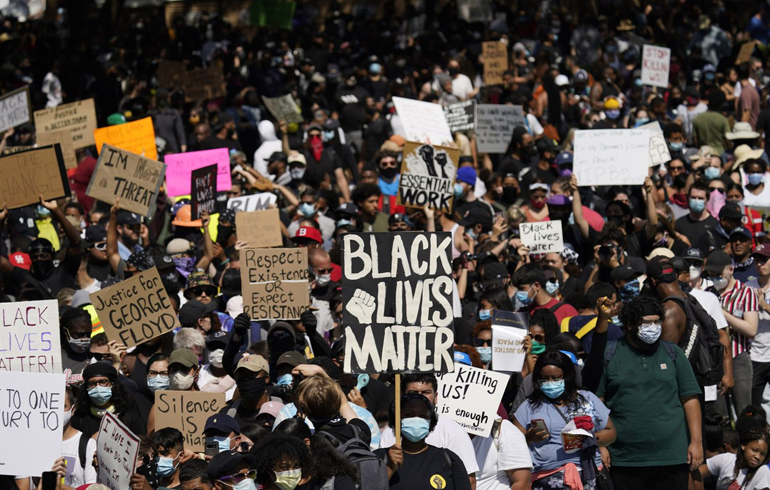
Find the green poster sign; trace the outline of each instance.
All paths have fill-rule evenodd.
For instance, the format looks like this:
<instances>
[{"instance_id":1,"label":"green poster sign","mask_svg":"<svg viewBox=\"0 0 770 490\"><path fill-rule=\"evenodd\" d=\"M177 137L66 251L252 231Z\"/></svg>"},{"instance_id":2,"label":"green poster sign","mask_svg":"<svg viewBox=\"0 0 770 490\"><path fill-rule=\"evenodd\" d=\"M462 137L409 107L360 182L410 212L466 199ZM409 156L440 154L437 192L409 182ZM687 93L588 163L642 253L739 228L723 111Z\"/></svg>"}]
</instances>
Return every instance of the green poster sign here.
<instances>
[{"instance_id":1,"label":"green poster sign","mask_svg":"<svg viewBox=\"0 0 770 490\"><path fill-rule=\"evenodd\" d=\"M283 0L255 0L252 2L251 15L251 23L262 27L268 26L291 30L292 28L292 22L296 8L296 2Z\"/></svg>"}]
</instances>

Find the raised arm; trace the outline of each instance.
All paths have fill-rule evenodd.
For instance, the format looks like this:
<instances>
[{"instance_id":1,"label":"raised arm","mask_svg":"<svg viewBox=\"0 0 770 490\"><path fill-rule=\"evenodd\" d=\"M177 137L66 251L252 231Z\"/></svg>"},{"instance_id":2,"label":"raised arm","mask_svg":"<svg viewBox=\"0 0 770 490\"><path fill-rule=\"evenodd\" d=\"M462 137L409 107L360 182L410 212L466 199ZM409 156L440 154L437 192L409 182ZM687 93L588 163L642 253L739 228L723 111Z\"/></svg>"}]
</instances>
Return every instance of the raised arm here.
<instances>
[{"instance_id":1,"label":"raised arm","mask_svg":"<svg viewBox=\"0 0 770 490\"><path fill-rule=\"evenodd\" d=\"M589 229L589 225L583 214L582 201L579 192L578 182L576 174L572 174L570 181L570 187L572 194L572 209L575 223L578 227L583 238L588 239L590 231Z\"/></svg>"},{"instance_id":2,"label":"raised arm","mask_svg":"<svg viewBox=\"0 0 770 490\"><path fill-rule=\"evenodd\" d=\"M658 224L658 218L656 205L654 196L656 195L656 189L652 180L649 176L645 179L644 186L648 218L645 227L645 233L648 240L654 237Z\"/></svg>"},{"instance_id":3,"label":"raised arm","mask_svg":"<svg viewBox=\"0 0 770 490\"><path fill-rule=\"evenodd\" d=\"M68 254L73 255L80 254L81 250L81 239L78 230L66 219L64 214L59 207L56 201L45 201L42 195L39 195L40 204L51 212L52 217L62 226L63 230L69 241Z\"/></svg>"},{"instance_id":4,"label":"raised arm","mask_svg":"<svg viewBox=\"0 0 770 490\"><path fill-rule=\"evenodd\" d=\"M117 273L119 263L121 259L119 254L117 230L117 216L120 209L119 206L119 198L117 198L114 205L110 208L110 217L108 225L106 241L106 251L109 263L114 273Z\"/></svg>"}]
</instances>

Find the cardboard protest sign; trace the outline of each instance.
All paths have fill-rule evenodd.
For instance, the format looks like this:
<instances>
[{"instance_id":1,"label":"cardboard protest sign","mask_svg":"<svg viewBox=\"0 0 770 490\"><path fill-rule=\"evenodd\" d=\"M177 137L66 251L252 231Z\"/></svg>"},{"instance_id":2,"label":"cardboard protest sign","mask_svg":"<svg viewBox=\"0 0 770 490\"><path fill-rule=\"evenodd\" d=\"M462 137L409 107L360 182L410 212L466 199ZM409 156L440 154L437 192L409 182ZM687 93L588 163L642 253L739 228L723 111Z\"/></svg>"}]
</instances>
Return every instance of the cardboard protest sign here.
<instances>
[{"instance_id":1,"label":"cardboard protest sign","mask_svg":"<svg viewBox=\"0 0 770 490\"><path fill-rule=\"evenodd\" d=\"M404 149L397 201L399 205L421 207L425 207L451 213L454 196L454 184L460 153L459 149L411 142L406 142Z\"/></svg>"},{"instance_id":2,"label":"cardboard protest sign","mask_svg":"<svg viewBox=\"0 0 770 490\"><path fill-rule=\"evenodd\" d=\"M577 175L580 186L621 185L642 185L648 173L649 163L649 148L650 138L648 130L638 128L634 129L581 130L575 131L573 172Z\"/></svg>"},{"instance_id":3,"label":"cardboard protest sign","mask_svg":"<svg viewBox=\"0 0 770 490\"><path fill-rule=\"evenodd\" d=\"M288 30L292 30L292 23L296 9L297 2L289 0L253 0L251 8L251 24L263 27L275 27Z\"/></svg>"},{"instance_id":4,"label":"cardboard protest sign","mask_svg":"<svg viewBox=\"0 0 770 490\"><path fill-rule=\"evenodd\" d=\"M63 374L47 374L24 372L0 372L0 413L3 419L0 428L0 468L0 475L21 475L38 476L51 469L52 464L61 454L62 434L66 379Z\"/></svg>"},{"instance_id":5,"label":"cardboard protest sign","mask_svg":"<svg viewBox=\"0 0 770 490\"><path fill-rule=\"evenodd\" d=\"M103 289L90 295L91 302L95 308L108 339L123 343L129 348L143 343L170 331L180 326L178 320L156 268L153 268L137 274L114 285Z\"/></svg>"},{"instance_id":6,"label":"cardboard protest sign","mask_svg":"<svg viewBox=\"0 0 770 490\"><path fill-rule=\"evenodd\" d=\"M106 144L102 148L93 174L86 192L88 196L113 204L120 197L120 208L145 216L151 216L154 211L161 185L163 181L166 169L166 165L146 157Z\"/></svg>"},{"instance_id":7,"label":"cardboard protest sign","mask_svg":"<svg viewBox=\"0 0 770 490\"><path fill-rule=\"evenodd\" d=\"M754 49L756 45L756 41L752 40L743 44L740 49L735 61L735 65L739 65L749 61L753 53Z\"/></svg>"},{"instance_id":8,"label":"cardboard protest sign","mask_svg":"<svg viewBox=\"0 0 770 490\"><path fill-rule=\"evenodd\" d=\"M54 145L22 151L6 156L0 157L0 168L2 168L2 178L0 178L0 202L5 202L9 210L39 203L40 194L46 200L52 200L70 196L70 189L63 157L60 146Z\"/></svg>"},{"instance_id":9,"label":"cardboard protest sign","mask_svg":"<svg viewBox=\"0 0 770 490\"><path fill-rule=\"evenodd\" d=\"M639 129L644 130L648 130L650 134L649 152L650 158L649 166L654 166L664 164L671 160L670 152L662 129L659 122L653 120L653 122L640 126Z\"/></svg>"},{"instance_id":10,"label":"cardboard protest sign","mask_svg":"<svg viewBox=\"0 0 770 490\"><path fill-rule=\"evenodd\" d=\"M280 249L249 249L240 250L243 304L244 310L252 320L276 320L299 319L301 314L310 304L308 285L308 261L306 248Z\"/></svg>"},{"instance_id":11,"label":"cardboard protest sign","mask_svg":"<svg viewBox=\"0 0 770 490\"><path fill-rule=\"evenodd\" d=\"M343 235L343 322L345 329L345 373L352 373L451 372L453 368L453 345L454 341L452 296L454 285L451 275L452 235L448 232L417 233L405 232L383 233L348 233Z\"/></svg>"},{"instance_id":12,"label":"cardboard protest sign","mask_svg":"<svg viewBox=\"0 0 770 490\"><path fill-rule=\"evenodd\" d=\"M526 118L521 106L478 104L476 108L475 121L475 130L478 151L484 153L502 153L506 151L512 137L513 131L517 126L526 126Z\"/></svg>"},{"instance_id":13,"label":"cardboard protest sign","mask_svg":"<svg viewBox=\"0 0 770 490\"><path fill-rule=\"evenodd\" d=\"M128 429L116 416L107 411L102 418L97 437L97 457L99 465L97 477L97 482L102 484L113 490L127 490L131 488L130 479L135 470L140 444L139 438Z\"/></svg>"},{"instance_id":14,"label":"cardboard protest sign","mask_svg":"<svg viewBox=\"0 0 770 490\"><path fill-rule=\"evenodd\" d=\"M34 122L38 134L48 132L69 129L71 133L73 146L76 150L95 144L94 132L97 128L97 121L94 100L92 98L34 112Z\"/></svg>"},{"instance_id":15,"label":"cardboard protest sign","mask_svg":"<svg viewBox=\"0 0 770 490\"><path fill-rule=\"evenodd\" d=\"M474 129L476 105L476 101L471 100L448 105L444 108L445 116L451 132L466 131Z\"/></svg>"},{"instance_id":16,"label":"cardboard protest sign","mask_svg":"<svg viewBox=\"0 0 770 490\"><path fill-rule=\"evenodd\" d=\"M178 429L184 437L184 447L195 452L205 452L205 437L203 430L208 417L218 413L226 404L225 393L218 393L179 391L158 391L155 401L155 421L157 427Z\"/></svg>"},{"instance_id":17,"label":"cardboard protest sign","mask_svg":"<svg viewBox=\"0 0 770 490\"><path fill-rule=\"evenodd\" d=\"M491 41L482 43L482 52L484 71L483 77L485 85L497 85L503 83L503 73L508 70L508 61L507 44L497 41Z\"/></svg>"},{"instance_id":18,"label":"cardboard protest sign","mask_svg":"<svg viewBox=\"0 0 770 490\"><path fill-rule=\"evenodd\" d=\"M493 371L481 369L463 364L457 363L453 372L437 375L438 383L438 393L436 407L437 412L440 416L449 418L457 423L469 433L484 437L490 436L494 421L498 418L497 411L508 383L509 375Z\"/></svg>"},{"instance_id":19,"label":"cardboard protest sign","mask_svg":"<svg viewBox=\"0 0 770 490\"><path fill-rule=\"evenodd\" d=\"M0 303L0 319L2 330L0 337L0 371L46 373L62 373L62 360L58 308L58 304L56 300L7 303Z\"/></svg>"},{"instance_id":20,"label":"cardboard protest sign","mask_svg":"<svg viewBox=\"0 0 770 490\"><path fill-rule=\"evenodd\" d=\"M268 192L263 192L263 193L237 197L228 198L227 205L227 209L235 209L238 211L254 211L268 209L269 206L275 204L277 200L277 196L275 194Z\"/></svg>"},{"instance_id":21,"label":"cardboard protest sign","mask_svg":"<svg viewBox=\"0 0 770 490\"><path fill-rule=\"evenodd\" d=\"M110 145L145 157L156 161L158 157L152 118L148 117L143 119L127 123L96 129L93 133L98 153L101 152L102 145L106 143Z\"/></svg>"},{"instance_id":22,"label":"cardboard protest sign","mask_svg":"<svg viewBox=\"0 0 770 490\"><path fill-rule=\"evenodd\" d=\"M495 371L510 372L520 372L526 359L526 351L524 347L524 339L528 333L528 313L518 313L499 310L494 310L492 321L492 366Z\"/></svg>"},{"instance_id":23,"label":"cardboard protest sign","mask_svg":"<svg viewBox=\"0 0 770 490\"><path fill-rule=\"evenodd\" d=\"M166 193L171 197L191 194L191 171L211 165L217 165L217 188L219 192L230 190L232 186L229 151L226 147L216 149L182 153L165 155L164 160L167 165L166 176Z\"/></svg>"},{"instance_id":24,"label":"cardboard protest sign","mask_svg":"<svg viewBox=\"0 0 770 490\"><path fill-rule=\"evenodd\" d=\"M564 250L563 240L562 225L561 221L556 220L542 222L524 223L520 223L520 237L522 244L528 247L531 254L537 254L558 253Z\"/></svg>"},{"instance_id":25,"label":"cardboard protest sign","mask_svg":"<svg viewBox=\"0 0 770 490\"><path fill-rule=\"evenodd\" d=\"M156 72L156 76L159 86L171 89L182 86L186 70L185 64L183 62L161 59L158 64L158 68Z\"/></svg>"},{"instance_id":26,"label":"cardboard protest sign","mask_svg":"<svg viewBox=\"0 0 770 490\"><path fill-rule=\"evenodd\" d=\"M441 105L427 102L397 97L392 97L401 123L406 133L405 140L436 145L448 145L454 141Z\"/></svg>"},{"instance_id":27,"label":"cardboard protest sign","mask_svg":"<svg viewBox=\"0 0 770 490\"><path fill-rule=\"evenodd\" d=\"M226 83L224 76L222 66L214 65L206 68L197 68L187 71L182 74L183 89L185 96L185 102L195 102L207 99L222 97L227 96Z\"/></svg>"},{"instance_id":28,"label":"cardboard protest sign","mask_svg":"<svg viewBox=\"0 0 770 490\"><path fill-rule=\"evenodd\" d=\"M77 168L78 163L74 146L73 145L72 131L68 129L45 132L38 132L36 135L37 147L50 146L58 143L61 147L65 167L67 169L73 169Z\"/></svg>"},{"instance_id":29,"label":"cardboard protest sign","mask_svg":"<svg viewBox=\"0 0 770 490\"><path fill-rule=\"evenodd\" d=\"M0 132L4 132L27 122L31 121L31 114L29 92L29 85L7 93L0 96Z\"/></svg>"},{"instance_id":30,"label":"cardboard protest sign","mask_svg":"<svg viewBox=\"0 0 770 490\"><path fill-rule=\"evenodd\" d=\"M262 99L268 109L277 120L282 120L288 123L302 123L304 120L300 111L299 107L290 94L272 98L263 96Z\"/></svg>"},{"instance_id":31,"label":"cardboard protest sign","mask_svg":"<svg viewBox=\"0 0 770 490\"><path fill-rule=\"evenodd\" d=\"M280 246L283 244L281 232L281 223L278 209L268 209L266 210L247 212L239 212L235 216L238 239L247 243L249 248L256 248Z\"/></svg>"},{"instance_id":32,"label":"cardboard protest sign","mask_svg":"<svg viewBox=\"0 0 770 490\"><path fill-rule=\"evenodd\" d=\"M34 148L36 147L32 145L29 145L25 146L13 146L9 147L7 146L3 149L2 154L3 155L9 155L29 150Z\"/></svg>"},{"instance_id":33,"label":"cardboard protest sign","mask_svg":"<svg viewBox=\"0 0 770 490\"><path fill-rule=\"evenodd\" d=\"M645 85L667 88L669 83L669 75L671 52L669 48L650 45L644 45L643 49L642 72L642 83Z\"/></svg>"},{"instance_id":34,"label":"cardboard protest sign","mask_svg":"<svg viewBox=\"0 0 770 490\"><path fill-rule=\"evenodd\" d=\"M458 18L470 23L481 22L490 22L493 18L493 14L489 0L457 0L458 14Z\"/></svg>"},{"instance_id":35,"label":"cardboard protest sign","mask_svg":"<svg viewBox=\"0 0 770 490\"><path fill-rule=\"evenodd\" d=\"M217 165L211 165L191 171L191 197L192 219L195 220L201 219L203 212L211 214L215 212L217 188Z\"/></svg>"}]
</instances>

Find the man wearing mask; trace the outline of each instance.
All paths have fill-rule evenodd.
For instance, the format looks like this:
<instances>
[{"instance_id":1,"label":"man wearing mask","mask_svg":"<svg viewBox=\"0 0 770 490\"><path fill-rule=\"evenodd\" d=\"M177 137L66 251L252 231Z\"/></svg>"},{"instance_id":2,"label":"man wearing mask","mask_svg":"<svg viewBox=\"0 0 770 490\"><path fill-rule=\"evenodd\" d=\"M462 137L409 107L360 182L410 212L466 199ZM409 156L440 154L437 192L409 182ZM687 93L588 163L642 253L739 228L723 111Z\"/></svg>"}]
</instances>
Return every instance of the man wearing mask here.
<instances>
[{"instance_id":1,"label":"man wearing mask","mask_svg":"<svg viewBox=\"0 0 770 490\"><path fill-rule=\"evenodd\" d=\"M155 445L158 458L157 465L157 472L160 477L159 486L167 488L175 488L180 487L181 483L179 477L181 464L191 457L184 455L184 437L178 429L174 428L161 428L152 435L152 440ZM131 480L133 484L138 475L134 475ZM141 488L136 485L131 488Z\"/></svg>"},{"instance_id":2,"label":"man wearing mask","mask_svg":"<svg viewBox=\"0 0 770 490\"><path fill-rule=\"evenodd\" d=\"M256 421L261 406L270 400L265 389L270 380L268 363L261 355L245 352L237 364L234 378L240 394L240 399L227 404L220 412L228 415L234 418L240 427Z\"/></svg>"},{"instance_id":3,"label":"man wearing mask","mask_svg":"<svg viewBox=\"0 0 770 490\"><path fill-rule=\"evenodd\" d=\"M307 164L303 178L304 182L316 189L321 188L323 182L336 183L345 201L350 201L350 193L347 179L344 174L340 158L334 149L325 145L323 141L323 128L315 123L308 126L307 135L302 152ZM284 151L289 153L288 139L284 135Z\"/></svg>"},{"instance_id":4,"label":"man wearing mask","mask_svg":"<svg viewBox=\"0 0 770 490\"><path fill-rule=\"evenodd\" d=\"M242 152L243 150L240 143L237 138L235 121L231 115L227 113L220 113L218 117L218 121L212 128L213 135L206 138L200 144L202 150L225 148Z\"/></svg>"},{"instance_id":5,"label":"man wearing mask","mask_svg":"<svg viewBox=\"0 0 770 490\"><path fill-rule=\"evenodd\" d=\"M752 236L750 230L741 225L733 229L730 235L730 249L733 260L734 268L733 274L735 279L743 283L756 280L759 276L758 268L752 255Z\"/></svg>"},{"instance_id":6,"label":"man wearing mask","mask_svg":"<svg viewBox=\"0 0 770 490\"><path fill-rule=\"evenodd\" d=\"M685 143L685 135L681 125L674 123L670 123L664 126L664 136L666 139L672 159L676 159L684 161Z\"/></svg>"},{"instance_id":7,"label":"man wearing mask","mask_svg":"<svg viewBox=\"0 0 770 490\"><path fill-rule=\"evenodd\" d=\"M55 299L59 291L64 287L77 289L76 279L81 260L81 240L79 232L66 218L55 202L43 201L41 195L40 201L41 205L50 211L52 216L60 225L69 241L67 251L64 259L58 266L54 265L55 250L51 243L42 237L31 242L29 253L31 261L31 266L29 271L19 267L14 267L5 255L0 256L0 271L6 278L10 278L18 285L26 283L31 285L42 295L42 299ZM8 213L7 208L0 211L0 227L4 226Z\"/></svg>"},{"instance_id":8,"label":"man wearing mask","mask_svg":"<svg viewBox=\"0 0 770 490\"><path fill-rule=\"evenodd\" d=\"M86 257L87 262L86 269L88 276L99 282L105 282L111 274L111 269L106 252L106 240L107 232L104 226L100 225L93 225L86 228L84 246L88 253ZM80 282L81 287L89 286Z\"/></svg>"},{"instance_id":9,"label":"man wearing mask","mask_svg":"<svg viewBox=\"0 0 770 490\"><path fill-rule=\"evenodd\" d=\"M286 187L296 195L300 195L308 186L304 181L304 177L307 167L307 162L305 156L297 151L294 151L289 154L287 159L288 163L288 168L291 179Z\"/></svg>"},{"instance_id":10,"label":"man wearing mask","mask_svg":"<svg viewBox=\"0 0 770 490\"><path fill-rule=\"evenodd\" d=\"M462 101L474 97L477 92L474 88L470 78L460 72L460 64L458 60L453 58L449 62L447 66L447 70L452 82L452 93Z\"/></svg>"},{"instance_id":11,"label":"man wearing mask","mask_svg":"<svg viewBox=\"0 0 770 490\"><path fill-rule=\"evenodd\" d=\"M675 227L676 231L686 236L689 240L691 244L698 242L702 236L716 228L718 224L717 220L706 210L706 203L708 196L708 188L706 184L700 181L695 181L690 187L688 194L688 201L689 213L676 220Z\"/></svg>"},{"instance_id":12,"label":"man wearing mask","mask_svg":"<svg viewBox=\"0 0 770 490\"><path fill-rule=\"evenodd\" d=\"M517 311L526 311L531 313L539 309L547 309L555 315L559 324L566 318L576 316L578 313L573 306L562 302L551 296L547 291L545 287L546 281L545 273L539 265L529 263L521 267L514 273L513 281L518 289L514 298L514 306Z\"/></svg>"},{"instance_id":13,"label":"man wearing mask","mask_svg":"<svg viewBox=\"0 0 770 490\"><path fill-rule=\"evenodd\" d=\"M613 96L605 98L603 105L603 107L605 118L595 124L592 129L616 129L624 127L623 122L621 117L622 113L622 101L618 98Z\"/></svg>"},{"instance_id":14,"label":"man wearing mask","mask_svg":"<svg viewBox=\"0 0 770 490\"><path fill-rule=\"evenodd\" d=\"M318 208L321 196L318 191L311 189L307 189L300 195L300 202L295 219L288 226L288 232L292 237L299 230L301 222L306 219L314 220L318 223L324 242L332 239L336 225L334 220L321 213Z\"/></svg>"},{"instance_id":15,"label":"man wearing mask","mask_svg":"<svg viewBox=\"0 0 770 490\"><path fill-rule=\"evenodd\" d=\"M474 190L477 182L477 174L474 168L470 166L464 166L457 169L456 180L454 187L454 207L459 215L463 216L472 209L482 212L493 214L493 210L491 206L478 198L475 194Z\"/></svg>"},{"instance_id":16,"label":"man wearing mask","mask_svg":"<svg viewBox=\"0 0 770 490\"><path fill-rule=\"evenodd\" d=\"M736 411L740 411L751 402L752 374L752 367L749 352L752 338L757 334L759 317L759 304L755 291L743 284L734 277L733 259L723 251L717 250L709 255L706 261L704 272L713 282L716 289L719 293L724 315L730 327L732 341L730 347L732 358L732 369L734 381L731 396ZM717 413L724 416L728 415L728 407L722 403L716 406Z\"/></svg>"},{"instance_id":17,"label":"man wearing mask","mask_svg":"<svg viewBox=\"0 0 770 490\"><path fill-rule=\"evenodd\" d=\"M356 151L360 155L362 148L363 137L362 136L362 128L366 120L366 108L372 106L374 103L373 99L368 90L360 86L357 82L356 76L351 69L345 73L344 85L338 89L334 97L334 111L331 117L340 121L341 127L345 134L345 139L351 146L355 147Z\"/></svg>"},{"instance_id":18,"label":"man wearing mask","mask_svg":"<svg viewBox=\"0 0 770 490\"><path fill-rule=\"evenodd\" d=\"M619 315L626 329L624 339L608 343L605 353L605 367L596 393L613 413L618 435L616 441L608 448L600 448L603 462L612 464L611 476L616 488L662 488L684 490L688 488L688 474L703 462L701 409L698 400L700 390L689 362L679 347L661 339L662 325L666 312L657 300L643 295L625 306ZM628 370L627 366L648 366L648 368Z\"/></svg>"},{"instance_id":19,"label":"man wearing mask","mask_svg":"<svg viewBox=\"0 0 770 490\"><path fill-rule=\"evenodd\" d=\"M724 249L728 244L732 242L732 236L734 232L741 233L739 229L743 228L742 219L743 215L739 205L733 202L726 202L719 212L719 222L715 229L707 231L696 243L697 247L702 250L712 251L718 249ZM751 238L750 232L744 228L745 233L749 234L749 243Z\"/></svg>"},{"instance_id":20,"label":"man wearing mask","mask_svg":"<svg viewBox=\"0 0 770 490\"><path fill-rule=\"evenodd\" d=\"M374 159L378 167L378 179L377 183L382 193L378 206L381 211L386 214L403 213L405 208L397 203L398 191L400 180L400 154L394 151L386 150L382 149L375 154Z\"/></svg>"},{"instance_id":21,"label":"man wearing mask","mask_svg":"<svg viewBox=\"0 0 770 490\"><path fill-rule=\"evenodd\" d=\"M554 162L559 149L552 139L545 137L537 142L536 146L540 157L537 165L523 168L519 174L518 179L525 194L528 195L530 186L533 182L542 182L546 184L550 187L560 175L558 168L554 166Z\"/></svg>"}]
</instances>

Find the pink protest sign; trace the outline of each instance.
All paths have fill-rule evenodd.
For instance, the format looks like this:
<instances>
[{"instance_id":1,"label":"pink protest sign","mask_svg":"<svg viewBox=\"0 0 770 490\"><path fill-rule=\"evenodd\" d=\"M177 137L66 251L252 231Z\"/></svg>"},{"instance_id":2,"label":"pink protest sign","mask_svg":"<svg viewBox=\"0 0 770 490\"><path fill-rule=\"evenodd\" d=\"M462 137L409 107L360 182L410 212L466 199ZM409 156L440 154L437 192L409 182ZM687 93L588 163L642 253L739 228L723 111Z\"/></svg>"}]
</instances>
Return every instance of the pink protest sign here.
<instances>
[{"instance_id":1,"label":"pink protest sign","mask_svg":"<svg viewBox=\"0 0 770 490\"><path fill-rule=\"evenodd\" d=\"M217 168L217 191L221 192L231 189L232 185L230 169L230 156L227 148L166 155L164 159L167 165L166 176L166 191L169 196L179 196L191 194L191 175L193 170L216 164Z\"/></svg>"}]
</instances>

